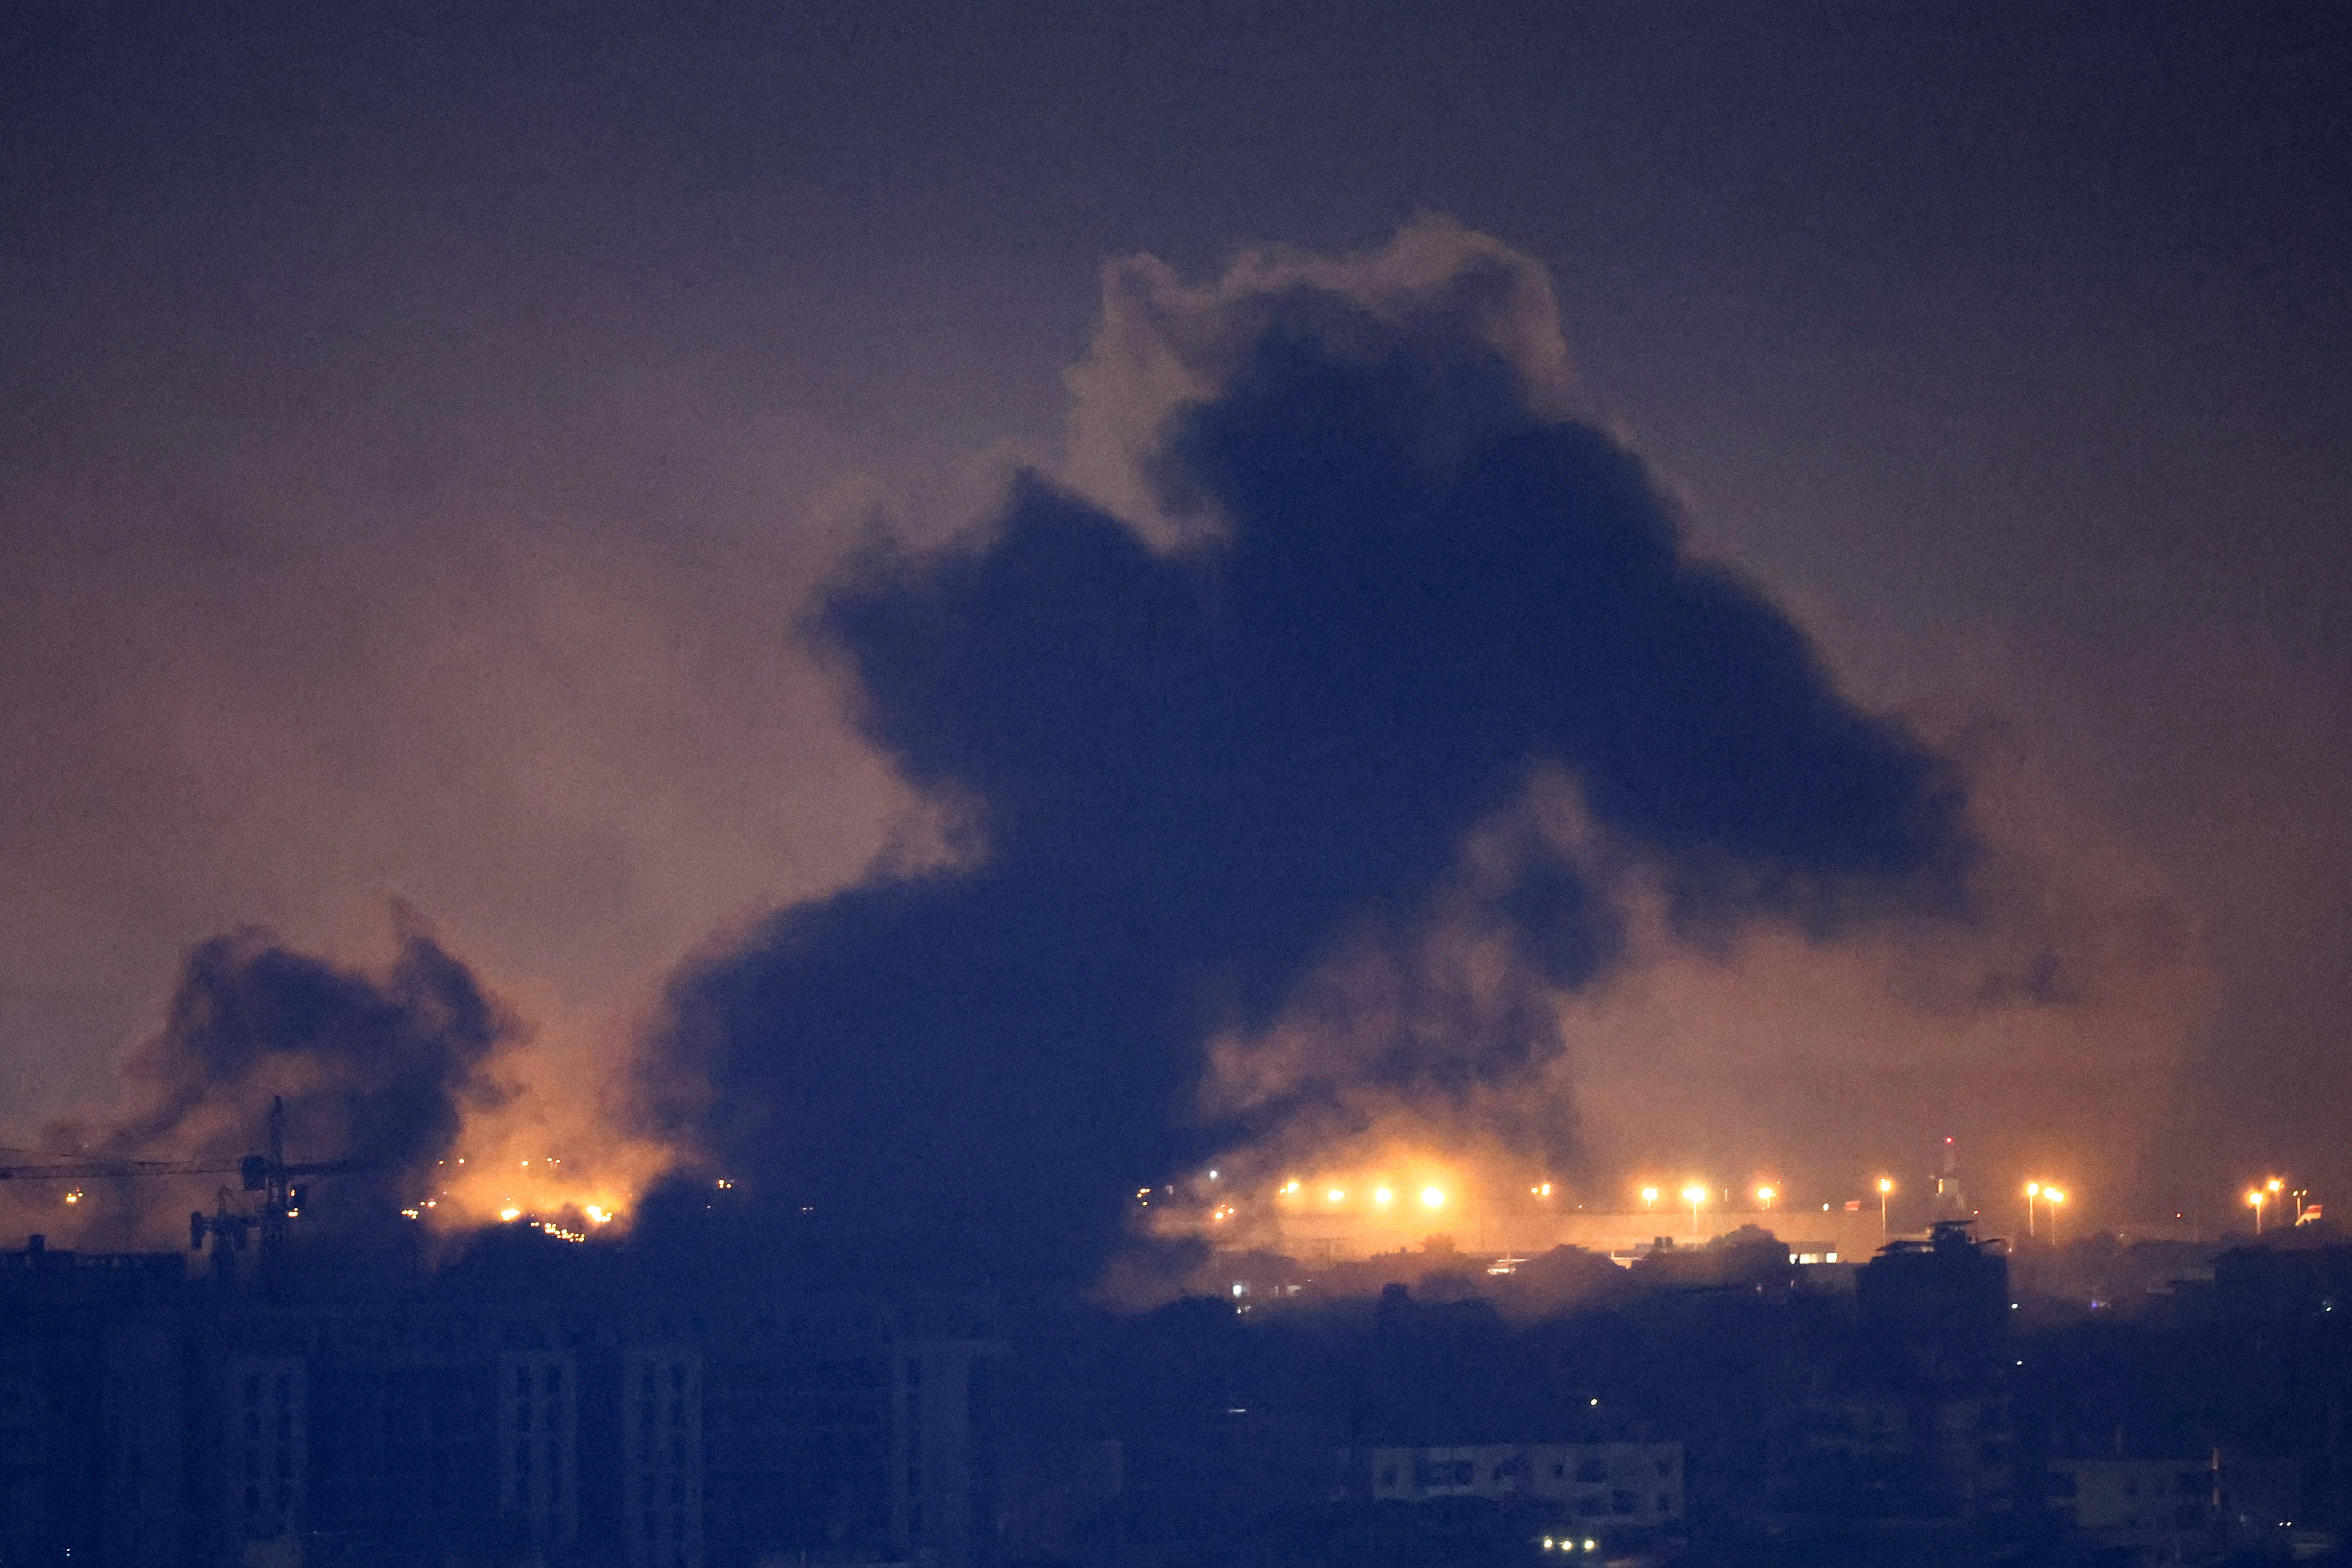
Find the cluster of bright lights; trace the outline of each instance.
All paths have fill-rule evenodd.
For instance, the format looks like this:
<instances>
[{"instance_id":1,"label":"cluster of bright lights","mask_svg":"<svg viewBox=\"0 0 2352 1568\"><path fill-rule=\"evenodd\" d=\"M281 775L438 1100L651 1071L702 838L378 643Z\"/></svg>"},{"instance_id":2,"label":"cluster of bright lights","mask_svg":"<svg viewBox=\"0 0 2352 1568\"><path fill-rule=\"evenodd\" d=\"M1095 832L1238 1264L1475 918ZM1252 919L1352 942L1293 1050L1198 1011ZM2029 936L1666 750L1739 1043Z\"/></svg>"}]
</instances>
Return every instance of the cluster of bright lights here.
<instances>
[{"instance_id":1,"label":"cluster of bright lights","mask_svg":"<svg viewBox=\"0 0 2352 1568\"><path fill-rule=\"evenodd\" d=\"M1589 1537L1579 1540L1572 1538L1557 1538L1547 1536L1542 1539L1542 1549L1548 1551L1594 1552L1599 1549L1597 1540Z\"/></svg>"},{"instance_id":2,"label":"cluster of bright lights","mask_svg":"<svg viewBox=\"0 0 2352 1568\"><path fill-rule=\"evenodd\" d=\"M1684 1205L1705 1207L1714 1192L1714 1188L1693 1177L1678 1193ZM1783 1195L1776 1182L1767 1181L1754 1187L1750 1195L1760 1209L1769 1209ZM1644 1208L1653 1207L1666 1194L1658 1185L1645 1184L1637 1189L1639 1198ZM1542 1190L1548 1194L1550 1190L1548 1184Z\"/></svg>"},{"instance_id":3,"label":"cluster of bright lights","mask_svg":"<svg viewBox=\"0 0 2352 1568\"><path fill-rule=\"evenodd\" d=\"M1338 1210L1354 1204L1368 1211L1391 1211L1402 1205L1436 1212L1473 1199L1449 1182L1413 1186L1409 1181L1398 1186L1295 1176L1283 1179L1271 1189L1276 1198L1297 1206ZM1654 1208L1678 1196L1696 1224L1698 1213L1733 1195L1695 1177L1679 1188L1645 1183L1635 1189L1643 1208ZM2294 1198L2298 1218L2316 1218L2319 1207L2304 1202L2308 1194L2280 1176L2271 1176L2245 1191L2242 1201L2256 1211L2257 1223L2268 1218L2272 1205ZM2036 1179L2023 1184L2023 1194L2034 1214L2046 1208L2054 1225L2060 1208L2070 1205L2070 1193L2049 1182ZM1745 1193L1756 1211L1769 1213L1795 1201L1778 1177L1757 1180ZM1865 1192L1875 1192L1884 1206L1901 1187L1895 1177L1882 1174L1872 1179ZM1207 1217L1217 1224L1240 1219L1244 1205L1237 1201L1216 1202ZM1549 1199L1559 1190L1549 1180L1531 1183L1526 1190L1532 1198ZM1138 1200L1150 1203L1156 1189L1147 1186L1137 1189ZM1220 1182L1222 1171L1206 1171L1207 1182ZM721 1189L732 1184L721 1179Z\"/></svg>"},{"instance_id":4,"label":"cluster of bright lights","mask_svg":"<svg viewBox=\"0 0 2352 1568\"><path fill-rule=\"evenodd\" d=\"M1450 1197L1443 1186L1432 1183L1419 1190L1418 1198L1423 1207L1433 1210L1444 1206ZM1372 1205L1384 1208L1393 1204L1397 1195L1393 1188L1384 1184L1373 1186L1369 1194ZM1350 1189L1335 1184L1323 1189L1322 1196L1326 1205L1336 1206L1346 1204L1351 1195ZM1277 1197L1296 1199L1301 1196L1306 1185L1302 1180L1292 1177L1275 1188ZM1230 1206L1222 1205L1212 1213L1212 1219L1226 1217L1235 1211ZM1549 1194L1550 1184L1543 1184L1535 1190L1544 1196Z\"/></svg>"},{"instance_id":5,"label":"cluster of bright lights","mask_svg":"<svg viewBox=\"0 0 2352 1568\"><path fill-rule=\"evenodd\" d=\"M507 1152L492 1157L478 1150L474 1157L454 1154L439 1161L438 1179L431 1195L402 1210L403 1216L430 1225L524 1224L572 1240L623 1220L632 1188L598 1182L571 1159L544 1152L525 1157ZM722 1176L715 1184L724 1190L737 1184ZM541 1215L561 1215L559 1220L542 1223Z\"/></svg>"},{"instance_id":6,"label":"cluster of bright lights","mask_svg":"<svg viewBox=\"0 0 2352 1568\"><path fill-rule=\"evenodd\" d=\"M1346 1187L1334 1182L1325 1187L1311 1187L1307 1179L1293 1175L1274 1187L1276 1198L1300 1202L1313 1192L1322 1197L1323 1208L1339 1208L1351 1201L1367 1201L1375 1208L1390 1208L1397 1200L1397 1189L1382 1183L1367 1187ZM1454 1197L1441 1183L1430 1183L1413 1191L1423 1208L1444 1208ZM1212 1220L1228 1220L1241 1212L1237 1204L1220 1204L1208 1214ZM1553 1183L1539 1183L1528 1190L1538 1196L1551 1196ZM1151 1188L1145 1187L1136 1196L1146 1196Z\"/></svg>"},{"instance_id":7,"label":"cluster of bright lights","mask_svg":"<svg viewBox=\"0 0 2352 1568\"><path fill-rule=\"evenodd\" d=\"M1769 1211L1787 1195L1776 1180L1767 1180L1751 1188L1750 1195L1759 1209ZM1705 1205L1713 1191L1706 1184L1694 1179L1680 1191L1679 1196L1685 1205ZM1644 1184L1637 1190L1639 1197L1644 1207L1654 1206L1666 1194L1656 1185ZM1892 1194L1897 1184L1890 1178L1882 1176L1874 1182L1874 1190L1883 1197Z\"/></svg>"},{"instance_id":8,"label":"cluster of bright lights","mask_svg":"<svg viewBox=\"0 0 2352 1568\"><path fill-rule=\"evenodd\" d=\"M572 1231L553 1222L532 1220L531 1226L561 1239L577 1242L586 1240L586 1233ZM615 1211L598 1205L586 1205L582 1211L592 1226L603 1226L616 1218ZM404 1219L420 1221L425 1211L436 1206L436 1200L426 1200L420 1205L404 1207L399 1211ZM524 1217L523 1208L511 1203L499 1210L498 1217L502 1223L513 1223ZM289 1217L299 1215L299 1209L289 1210Z\"/></svg>"},{"instance_id":9,"label":"cluster of bright lights","mask_svg":"<svg viewBox=\"0 0 2352 1568\"><path fill-rule=\"evenodd\" d=\"M621 1218L618 1210L604 1204L581 1203L574 1198L544 1194L509 1192L502 1194L493 1213L497 1222L510 1224L521 1221L566 1241L584 1241L593 1230ZM395 1210L405 1222L421 1223L447 1197L460 1225L474 1222L477 1209L453 1186L442 1186L434 1196L413 1200ZM498 1158L487 1163L472 1163L469 1173L477 1179L496 1180L487 1174L490 1169L509 1169L524 1173L526 1181L536 1182L562 1167L562 1158L549 1155L526 1159ZM79 1207L94 1195L77 1184L58 1192L58 1200L68 1207ZM457 1169L470 1166L467 1156L452 1155L435 1162L447 1177L459 1179ZM299 1189L288 1189L282 1216L289 1220L302 1217ZM569 1216L565 1222L540 1221L533 1213L557 1212ZM721 1190L732 1189L736 1183L722 1177L715 1184Z\"/></svg>"}]
</instances>

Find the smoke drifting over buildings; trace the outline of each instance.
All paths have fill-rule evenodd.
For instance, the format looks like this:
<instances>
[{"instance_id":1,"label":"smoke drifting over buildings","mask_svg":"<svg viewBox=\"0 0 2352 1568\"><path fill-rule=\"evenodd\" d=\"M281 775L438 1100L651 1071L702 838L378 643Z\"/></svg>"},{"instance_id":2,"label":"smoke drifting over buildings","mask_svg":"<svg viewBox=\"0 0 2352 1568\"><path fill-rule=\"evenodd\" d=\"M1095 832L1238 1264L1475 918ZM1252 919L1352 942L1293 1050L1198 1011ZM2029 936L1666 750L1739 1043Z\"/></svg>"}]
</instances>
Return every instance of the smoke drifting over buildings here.
<instances>
[{"instance_id":1,"label":"smoke drifting over buildings","mask_svg":"<svg viewBox=\"0 0 2352 1568\"><path fill-rule=\"evenodd\" d=\"M1602 430L1564 416L1561 353L1539 270L1490 241L1429 223L1380 256L1340 262L1253 256L1213 289L1189 291L1147 264L1117 268L1097 358L1080 370L1072 477L1096 494L1149 499L1126 518L1034 477L973 533L929 554L877 549L825 601L816 623L853 685L866 731L909 780L961 815L966 853L952 868L876 881L774 918L752 941L677 980L675 1059L710 1079L714 1139L730 1169L856 1232L1032 1268L1089 1270L1115 1235L1121 1194L1225 1143L1337 1110L1360 1082L1454 1103L1532 1082L1563 1054L1555 1002L1610 970L1626 912L1545 814L1542 795L1574 795L1592 853L1650 879L1673 931L1720 942L1759 920L1832 938L1887 914L1960 916L1971 849L1954 775L1903 726L1845 702L1799 629L1750 584L1687 552L1671 503L1640 459ZM1197 1100L1213 1039L1291 1029L1319 1009L1366 1026L1317 1031L1322 1058L1268 1094ZM1333 1003L1335 975L1379 971L1394 999L1371 1008ZM1559 1126L1522 1131L1559 1158L1574 1155Z\"/></svg>"},{"instance_id":2,"label":"smoke drifting over buildings","mask_svg":"<svg viewBox=\"0 0 2352 1568\"><path fill-rule=\"evenodd\" d=\"M861 882L719 937L645 1009L572 1014L409 932L380 977L238 932L194 951L166 1026L130 1058L125 1110L54 1129L53 1146L95 1156L234 1157L254 1148L268 1098L284 1094L297 1157L365 1161L373 1173L320 1184L320 1210L475 1225L507 1214L629 1216L663 1172L689 1168L881 1256L1090 1279L1119 1237L1126 1198L1213 1159L1239 1184L1431 1159L1488 1191L1538 1178L1603 1203L1633 1171L1828 1191L1954 1131L1990 1164L2023 1159L2116 1193L2213 1004L2213 979L2160 874L2062 803L1991 727L1941 726L1939 742L1847 700L1788 614L1689 544L1670 493L1624 442L1580 416L1543 270L1496 241L1429 219L1361 257L1253 252L1201 286L1145 258L1111 266L1062 462L1025 473L982 521L925 545L880 531L793 628L829 659L855 722L929 814ZM177 1221L160 1194L107 1204L107 1235Z\"/></svg>"}]
</instances>

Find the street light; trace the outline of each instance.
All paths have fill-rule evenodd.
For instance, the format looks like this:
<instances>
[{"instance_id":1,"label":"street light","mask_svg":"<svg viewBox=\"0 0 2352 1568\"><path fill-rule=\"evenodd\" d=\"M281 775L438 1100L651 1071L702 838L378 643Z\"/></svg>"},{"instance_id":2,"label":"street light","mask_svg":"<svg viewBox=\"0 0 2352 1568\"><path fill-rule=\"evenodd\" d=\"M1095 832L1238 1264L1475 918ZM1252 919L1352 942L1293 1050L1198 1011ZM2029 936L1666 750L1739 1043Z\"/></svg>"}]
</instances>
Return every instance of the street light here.
<instances>
[{"instance_id":1,"label":"street light","mask_svg":"<svg viewBox=\"0 0 2352 1568\"><path fill-rule=\"evenodd\" d=\"M2246 1201L2254 1210L2257 1237L2263 1234L2263 1207L2269 1194L2263 1189L2257 1188L2250 1191L2247 1194Z\"/></svg>"},{"instance_id":2,"label":"street light","mask_svg":"<svg viewBox=\"0 0 2352 1568\"><path fill-rule=\"evenodd\" d=\"M1885 1238L1888 1233L1887 1210L1888 1198L1895 1187L1891 1178L1881 1177L1876 1184L1882 1205L1882 1240Z\"/></svg>"},{"instance_id":3,"label":"street light","mask_svg":"<svg viewBox=\"0 0 2352 1568\"><path fill-rule=\"evenodd\" d=\"M1640 1194L1646 1209L1654 1207L1660 1195L1659 1189L1654 1186L1646 1186L1641 1189Z\"/></svg>"},{"instance_id":4,"label":"street light","mask_svg":"<svg viewBox=\"0 0 2352 1568\"><path fill-rule=\"evenodd\" d=\"M1778 1195L1776 1188L1769 1184L1758 1186L1755 1194L1760 1209L1769 1211L1772 1203Z\"/></svg>"},{"instance_id":5,"label":"street light","mask_svg":"<svg viewBox=\"0 0 2352 1568\"><path fill-rule=\"evenodd\" d=\"M1699 1211L1707 1194L1707 1190L1703 1184L1692 1184L1684 1189L1681 1195L1685 1201L1690 1205L1693 1216L1693 1237L1695 1246L1702 1239L1699 1234Z\"/></svg>"},{"instance_id":6,"label":"street light","mask_svg":"<svg viewBox=\"0 0 2352 1568\"><path fill-rule=\"evenodd\" d=\"M2035 1202L2038 1195L2042 1191L2042 1185L2037 1182L2029 1182L2024 1189L2028 1201L2029 1225L2029 1237L2035 1235Z\"/></svg>"}]
</instances>

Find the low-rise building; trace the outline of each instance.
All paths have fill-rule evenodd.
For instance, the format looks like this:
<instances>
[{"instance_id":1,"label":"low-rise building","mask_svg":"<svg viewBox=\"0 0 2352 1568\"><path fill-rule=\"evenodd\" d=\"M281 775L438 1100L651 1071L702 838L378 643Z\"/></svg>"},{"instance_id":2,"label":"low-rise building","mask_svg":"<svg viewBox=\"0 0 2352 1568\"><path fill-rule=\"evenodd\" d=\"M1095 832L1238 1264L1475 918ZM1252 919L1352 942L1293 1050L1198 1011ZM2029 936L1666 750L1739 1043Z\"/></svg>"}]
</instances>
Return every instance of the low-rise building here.
<instances>
[{"instance_id":1,"label":"low-rise building","mask_svg":"<svg viewBox=\"0 0 2352 1568\"><path fill-rule=\"evenodd\" d=\"M1612 1529L1676 1527L1684 1518L1683 1449L1679 1443L1601 1442L1377 1447L1370 1454L1370 1492L1375 1500L1418 1502L1444 1498L1478 1498L1548 1504L1570 1519Z\"/></svg>"},{"instance_id":2,"label":"low-rise building","mask_svg":"<svg viewBox=\"0 0 2352 1568\"><path fill-rule=\"evenodd\" d=\"M2210 1460L2126 1458L2052 1458L2048 1464L2050 1501L2054 1510L2079 1532L2100 1545L2179 1561L2178 1554L2213 1537L2221 1518L2220 1475Z\"/></svg>"}]
</instances>

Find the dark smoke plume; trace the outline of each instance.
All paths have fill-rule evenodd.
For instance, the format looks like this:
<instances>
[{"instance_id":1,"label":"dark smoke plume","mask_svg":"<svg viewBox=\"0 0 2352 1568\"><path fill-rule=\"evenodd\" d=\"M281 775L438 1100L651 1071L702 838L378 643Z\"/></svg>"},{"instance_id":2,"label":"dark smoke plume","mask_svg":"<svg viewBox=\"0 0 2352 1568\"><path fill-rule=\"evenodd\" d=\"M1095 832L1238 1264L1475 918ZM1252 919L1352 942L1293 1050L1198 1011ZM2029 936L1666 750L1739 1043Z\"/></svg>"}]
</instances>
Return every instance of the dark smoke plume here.
<instances>
[{"instance_id":1,"label":"dark smoke plume","mask_svg":"<svg viewBox=\"0 0 2352 1568\"><path fill-rule=\"evenodd\" d=\"M431 1187L433 1168L454 1146L465 1106L495 1094L482 1069L511 1026L469 970L425 934L408 934L382 980L285 948L268 931L247 930L209 940L190 952L162 1031L137 1049L123 1071L131 1112L108 1126L61 1124L51 1129L50 1146L96 1157L231 1162L261 1149L271 1099L283 1097L289 1161L350 1160L366 1168L304 1183L304 1230L358 1233L402 1225L397 1210ZM144 1181L111 1184L103 1210L89 1215L97 1239L137 1228L144 1209L160 1209L163 1223L185 1216L187 1194ZM236 1176L218 1178L235 1192Z\"/></svg>"},{"instance_id":2,"label":"dark smoke plume","mask_svg":"<svg viewBox=\"0 0 2352 1568\"><path fill-rule=\"evenodd\" d=\"M1674 514L1640 459L1599 429L1548 415L1517 364L1452 315L1384 315L1337 292L1300 285L1255 302L1246 342L1213 395L1179 406L1148 466L1164 508L1202 524L1189 543L1159 551L1126 522L1032 477L975 543L919 557L886 552L829 597L820 627L853 677L865 730L914 784L969 808L982 847L971 869L869 884L775 917L746 946L678 980L675 1047L710 1076L712 1138L733 1173L856 1237L1003 1271L1083 1275L1098 1267L1126 1200L1214 1142L1190 1109L1213 1033L1262 1028L1296 1002L1312 967L1368 931L1413 931L1452 892L1465 835L1513 803L1542 763L1572 774L1597 828L1659 872L1690 928L1790 918L1820 933L1889 900L1953 909L1967 853L1957 788L1901 726L1857 711L1836 693L1803 634L1750 585L1687 554ZM1574 868L1538 851L1484 906L1549 986L1575 987L1606 967L1613 941L1608 907ZM1505 1079L1559 1043L1515 1003L1501 1049L1461 1047L1437 1075Z\"/></svg>"}]
</instances>

